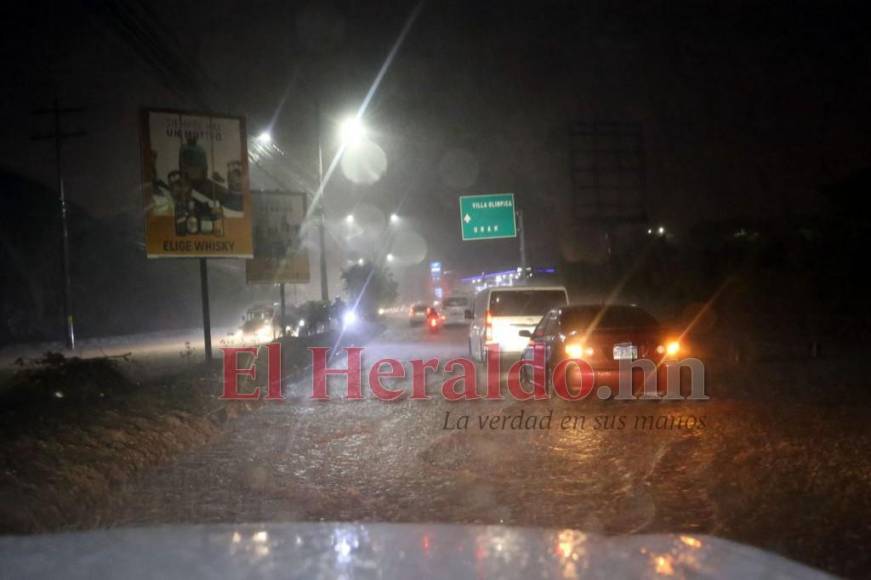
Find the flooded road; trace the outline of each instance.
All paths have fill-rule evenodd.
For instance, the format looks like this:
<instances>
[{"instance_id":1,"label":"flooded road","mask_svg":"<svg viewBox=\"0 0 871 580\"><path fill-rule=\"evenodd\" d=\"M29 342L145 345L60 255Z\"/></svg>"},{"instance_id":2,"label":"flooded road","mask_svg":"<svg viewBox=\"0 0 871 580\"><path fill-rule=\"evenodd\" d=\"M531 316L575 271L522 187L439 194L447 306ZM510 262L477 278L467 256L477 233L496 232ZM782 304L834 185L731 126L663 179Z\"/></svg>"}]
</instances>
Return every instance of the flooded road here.
<instances>
[{"instance_id":1,"label":"flooded road","mask_svg":"<svg viewBox=\"0 0 871 580\"><path fill-rule=\"evenodd\" d=\"M130 483L110 499L98 515L101 527L187 523L298 521L302 520L473 523L572 528L608 534L692 531L736 539L818 565L830 564L831 548L843 542L868 540L867 505L867 429L857 430L856 447L827 447L813 442L843 440L837 426L860 420L848 410L822 410L798 406L785 410L742 400L714 397L706 402L597 401L445 401L439 394L445 374L430 374L427 382L431 400L381 401L370 396L364 364L364 401L344 400L343 378L332 380L330 401L312 401L310 378L290 387L288 400L269 404L232 422L220 439ZM366 348L364 362L390 357L403 360L466 356L466 330L457 327L432 336L422 329L395 324ZM795 488L822 499L820 505L795 505ZM854 487L844 492L844 479L854 481ZM342 359L330 365L345 368ZM411 390L410 379L399 382Z\"/></svg>"}]
</instances>

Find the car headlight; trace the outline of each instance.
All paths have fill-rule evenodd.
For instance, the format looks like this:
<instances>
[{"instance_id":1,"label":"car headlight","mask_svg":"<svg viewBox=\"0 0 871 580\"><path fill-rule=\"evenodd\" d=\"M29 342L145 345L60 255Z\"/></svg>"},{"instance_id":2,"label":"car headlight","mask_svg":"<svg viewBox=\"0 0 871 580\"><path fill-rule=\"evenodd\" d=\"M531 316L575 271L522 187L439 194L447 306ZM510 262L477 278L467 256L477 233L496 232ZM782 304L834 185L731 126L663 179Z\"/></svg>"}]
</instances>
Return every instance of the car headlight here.
<instances>
[{"instance_id":1,"label":"car headlight","mask_svg":"<svg viewBox=\"0 0 871 580\"><path fill-rule=\"evenodd\" d=\"M344 313L343 318L344 327L348 327L354 325L357 321L357 315L353 310L349 310Z\"/></svg>"}]
</instances>

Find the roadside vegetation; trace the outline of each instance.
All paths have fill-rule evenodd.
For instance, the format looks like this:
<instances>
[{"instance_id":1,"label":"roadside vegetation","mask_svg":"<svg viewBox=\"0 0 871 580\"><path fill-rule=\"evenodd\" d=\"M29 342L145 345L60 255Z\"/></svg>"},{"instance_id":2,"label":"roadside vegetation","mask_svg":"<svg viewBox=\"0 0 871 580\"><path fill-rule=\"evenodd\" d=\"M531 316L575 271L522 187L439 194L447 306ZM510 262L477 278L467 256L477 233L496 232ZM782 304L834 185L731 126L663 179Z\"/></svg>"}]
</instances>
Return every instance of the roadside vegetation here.
<instances>
[{"instance_id":1,"label":"roadside vegetation","mask_svg":"<svg viewBox=\"0 0 871 580\"><path fill-rule=\"evenodd\" d=\"M0 429L4 442L0 455L0 497L0 532L35 532L85 524L95 505L106 495L142 470L168 461L184 450L205 443L218 434L223 423L249 408L251 404L235 401L219 401L219 373L200 365L163 380L140 384L136 379L138 363L130 357L83 359L66 357L56 353L48 353L35 361L19 361L18 370L6 378L0 393Z\"/></svg>"}]
</instances>

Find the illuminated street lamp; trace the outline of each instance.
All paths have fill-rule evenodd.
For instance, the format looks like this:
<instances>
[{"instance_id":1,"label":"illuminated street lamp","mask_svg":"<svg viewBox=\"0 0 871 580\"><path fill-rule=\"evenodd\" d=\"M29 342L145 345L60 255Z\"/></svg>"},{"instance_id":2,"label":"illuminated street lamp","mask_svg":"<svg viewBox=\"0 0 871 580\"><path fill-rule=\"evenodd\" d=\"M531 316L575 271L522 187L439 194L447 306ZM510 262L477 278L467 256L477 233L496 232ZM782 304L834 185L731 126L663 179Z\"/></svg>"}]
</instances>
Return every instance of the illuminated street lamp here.
<instances>
[{"instance_id":1,"label":"illuminated street lamp","mask_svg":"<svg viewBox=\"0 0 871 580\"><path fill-rule=\"evenodd\" d=\"M356 116L352 116L345 119L339 126L339 132L340 142L345 146L352 146L357 144L365 138L366 134L366 130L360 118Z\"/></svg>"},{"instance_id":2,"label":"illuminated street lamp","mask_svg":"<svg viewBox=\"0 0 871 580\"><path fill-rule=\"evenodd\" d=\"M320 254L321 299L325 302L329 302L328 279L325 240L325 219L323 204L319 198L324 193L325 183L323 148L321 137L321 116L319 99L315 98L315 130L317 142L318 182L318 195L314 202L318 204L317 213L319 219L318 230ZM356 144L365 137L366 130L359 116L353 116L345 120L339 127L342 147ZM350 213L345 219L346 223L350 225L354 223L354 216Z\"/></svg>"},{"instance_id":3,"label":"illuminated street lamp","mask_svg":"<svg viewBox=\"0 0 871 580\"><path fill-rule=\"evenodd\" d=\"M391 213L389 218L390 222L390 223L394 224L398 223L400 219L398 215L395 213Z\"/></svg>"},{"instance_id":4,"label":"illuminated street lamp","mask_svg":"<svg viewBox=\"0 0 871 580\"><path fill-rule=\"evenodd\" d=\"M387 263L388 262L392 262L394 261L394 257L392 253L388 253L386 256Z\"/></svg>"},{"instance_id":5,"label":"illuminated street lamp","mask_svg":"<svg viewBox=\"0 0 871 580\"><path fill-rule=\"evenodd\" d=\"M365 260L363 258L359 258L357 261L357 265L359 266L363 266L365 264Z\"/></svg>"},{"instance_id":6,"label":"illuminated street lamp","mask_svg":"<svg viewBox=\"0 0 871 580\"><path fill-rule=\"evenodd\" d=\"M267 145L272 142L272 138L271 133L267 130L262 131L257 137L257 142L263 145Z\"/></svg>"}]
</instances>

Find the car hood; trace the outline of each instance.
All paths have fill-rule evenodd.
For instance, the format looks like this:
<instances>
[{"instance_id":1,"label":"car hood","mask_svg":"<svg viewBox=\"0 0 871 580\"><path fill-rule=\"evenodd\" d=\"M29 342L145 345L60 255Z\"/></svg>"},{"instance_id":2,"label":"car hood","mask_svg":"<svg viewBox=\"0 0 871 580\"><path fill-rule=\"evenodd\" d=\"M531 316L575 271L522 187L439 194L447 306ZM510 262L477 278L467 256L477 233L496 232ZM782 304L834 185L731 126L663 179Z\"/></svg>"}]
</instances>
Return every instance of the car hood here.
<instances>
[{"instance_id":1,"label":"car hood","mask_svg":"<svg viewBox=\"0 0 871 580\"><path fill-rule=\"evenodd\" d=\"M1 576L11 578L181 578L192 580L203 578L338 578L367 577L390 578L562 578L579 576L601 578L670 576L758 578L828 578L825 574L759 549L704 535L661 534L608 537L571 530L458 525L398 524L293 523L289 524L181 526L101 530L86 532L0 537Z\"/></svg>"}]
</instances>

